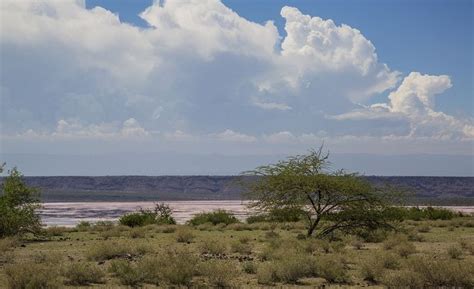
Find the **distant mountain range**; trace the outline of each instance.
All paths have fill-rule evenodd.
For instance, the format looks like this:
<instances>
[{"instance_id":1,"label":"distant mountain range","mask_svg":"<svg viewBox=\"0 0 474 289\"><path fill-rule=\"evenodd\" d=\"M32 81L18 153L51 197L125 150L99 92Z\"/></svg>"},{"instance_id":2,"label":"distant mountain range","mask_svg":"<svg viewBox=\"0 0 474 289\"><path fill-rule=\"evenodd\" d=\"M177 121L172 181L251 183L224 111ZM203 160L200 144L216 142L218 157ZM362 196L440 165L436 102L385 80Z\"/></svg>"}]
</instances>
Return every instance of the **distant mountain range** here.
<instances>
[{"instance_id":1,"label":"distant mountain range","mask_svg":"<svg viewBox=\"0 0 474 289\"><path fill-rule=\"evenodd\" d=\"M97 176L50 176L46 177L25 177L26 184L41 189L42 201L47 202L124 201L152 201L175 200L222 200L241 199L241 189L237 182L239 177L233 176ZM474 177L435 177L365 176L369 181L376 185L386 184L404 188L408 193L412 202L423 204L441 204L474 205Z\"/></svg>"}]
</instances>

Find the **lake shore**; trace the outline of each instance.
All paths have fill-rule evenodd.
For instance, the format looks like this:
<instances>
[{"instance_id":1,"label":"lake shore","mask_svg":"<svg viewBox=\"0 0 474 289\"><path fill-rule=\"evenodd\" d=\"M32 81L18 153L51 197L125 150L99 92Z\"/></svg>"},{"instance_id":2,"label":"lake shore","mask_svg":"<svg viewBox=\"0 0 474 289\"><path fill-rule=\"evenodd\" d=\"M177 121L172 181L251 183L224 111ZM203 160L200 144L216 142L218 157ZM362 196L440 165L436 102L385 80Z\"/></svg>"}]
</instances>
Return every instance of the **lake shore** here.
<instances>
[{"instance_id":1,"label":"lake shore","mask_svg":"<svg viewBox=\"0 0 474 289\"><path fill-rule=\"evenodd\" d=\"M43 207L39 212L43 222L47 226L63 226L70 227L74 226L81 221L97 222L98 221L115 221L122 215L140 209L149 209L154 207L157 202L152 202L149 201L145 202L66 202L42 203ZM212 211L218 209L223 209L229 211L242 221L248 216L250 212L246 205L250 202L249 201L233 200L210 200L204 201L201 200L197 201L162 201L170 206L173 211L173 215L178 223L182 224L189 220L195 213ZM440 207L467 214L474 214L474 206L438 206Z\"/></svg>"}]
</instances>

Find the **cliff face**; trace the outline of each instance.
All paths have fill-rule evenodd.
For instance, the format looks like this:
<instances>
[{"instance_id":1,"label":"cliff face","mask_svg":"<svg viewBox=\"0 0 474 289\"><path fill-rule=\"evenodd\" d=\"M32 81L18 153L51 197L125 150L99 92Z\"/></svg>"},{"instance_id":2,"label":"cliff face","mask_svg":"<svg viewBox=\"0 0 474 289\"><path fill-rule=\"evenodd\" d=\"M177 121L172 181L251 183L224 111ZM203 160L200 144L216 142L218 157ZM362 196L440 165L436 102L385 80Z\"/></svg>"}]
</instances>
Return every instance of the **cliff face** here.
<instances>
[{"instance_id":1,"label":"cliff face","mask_svg":"<svg viewBox=\"0 0 474 289\"><path fill-rule=\"evenodd\" d=\"M41 191L43 202L91 201L107 201L182 200L222 200L241 199L241 187L237 184L239 177L231 176L118 176L88 177L84 176L76 177L60 176L56 177L24 177L27 184L31 186L38 187ZM449 199L464 198L474 198L474 177L385 177L367 176L368 180L376 185L387 184L405 188L414 197L422 199L427 198Z\"/></svg>"}]
</instances>

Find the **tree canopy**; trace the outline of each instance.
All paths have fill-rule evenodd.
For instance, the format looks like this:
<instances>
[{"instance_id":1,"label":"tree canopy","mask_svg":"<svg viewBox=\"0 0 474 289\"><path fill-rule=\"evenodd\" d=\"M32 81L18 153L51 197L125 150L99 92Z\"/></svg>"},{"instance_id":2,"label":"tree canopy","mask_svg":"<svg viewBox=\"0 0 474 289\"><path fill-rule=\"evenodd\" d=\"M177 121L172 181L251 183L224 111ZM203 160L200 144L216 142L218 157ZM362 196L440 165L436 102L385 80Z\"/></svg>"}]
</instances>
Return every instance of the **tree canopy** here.
<instances>
[{"instance_id":1,"label":"tree canopy","mask_svg":"<svg viewBox=\"0 0 474 289\"><path fill-rule=\"evenodd\" d=\"M331 170L328 153L324 153L322 146L317 150L310 150L308 154L293 156L273 164L258 167L254 170L243 173L246 175L255 176L248 186L247 195L252 201L250 207L268 212L275 209L292 209L301 211L307 223L308 235L312 235L316 232L317 236L324 237L336 231L341 231L349 233L356 233L361 230L374 230L380 228L392 228L391 217L387 200L391 196L391 192L383 188L375 187L355 173L348 173L342 170Z\"/></svg>"},{"instance_id":2,"label":"tree canopy","mask_svg":"<svg viewBox=\"0 0 474 289\"><path fill-rule=\"evenodd\" d=\"M36 213L36 209L40 207L39 202L39 194L37 190L26 185L23 180L22 175L16 168L9 170L9 175L3 179L3 183L1 184L0 205L0 237L23 234L26 233L38 233L41 229L41 224L39 216ZM3 171L4 165L2 165L0 171L1 173Z\"/></svg>"}]
</instances>

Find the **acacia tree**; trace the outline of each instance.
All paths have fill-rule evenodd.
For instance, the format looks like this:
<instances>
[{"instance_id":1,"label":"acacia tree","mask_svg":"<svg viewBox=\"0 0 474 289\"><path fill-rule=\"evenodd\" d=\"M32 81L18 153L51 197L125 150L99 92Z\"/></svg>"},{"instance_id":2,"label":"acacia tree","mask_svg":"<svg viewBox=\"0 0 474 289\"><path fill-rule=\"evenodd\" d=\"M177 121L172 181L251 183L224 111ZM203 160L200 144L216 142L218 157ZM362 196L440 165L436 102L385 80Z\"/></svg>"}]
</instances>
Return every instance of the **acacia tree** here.
<instances>
[{"instance_id":1,"label":"acacia tree","mask_svg":"<svg viewBox=\"0 0 474 289\"><path fill-rule=\"evenodd\" d=\"M387 190L375 187L365 180L354 174L341 171L332 171L328 160L329 154L322 151L323 147L316 150L310 150L308 154L294 156L274 164L258 167L254 170L246 172L243 175L254 176L247 186L247 196L254 201L249 204L251 208L268 212L277 209L301 210L307 223L307 233L309 237L315 233L319 237L324 237L338 230L348 233L356 233L362 229L367 230L382 228L393 228L391 224L392 218L387 209L389 208L387 198L391 193Z\"/></svg>"},{"instance_id":2,"label":"acacia tree","mask_svg":"<svg viewBox=\"0 0 474 289\"><path fill-rule=\"evenodd\" d=\"M26 185L23 180L22 175L16 168L9 170L9 175L3 179L3 181L0 187L0 237L30 233L38 234L41 229L41 224L40 219L36 212L39 207L39 195L37 190ZM4 164L0 167L0 172L3 172Z\"/></svg>"}]
</instances>

